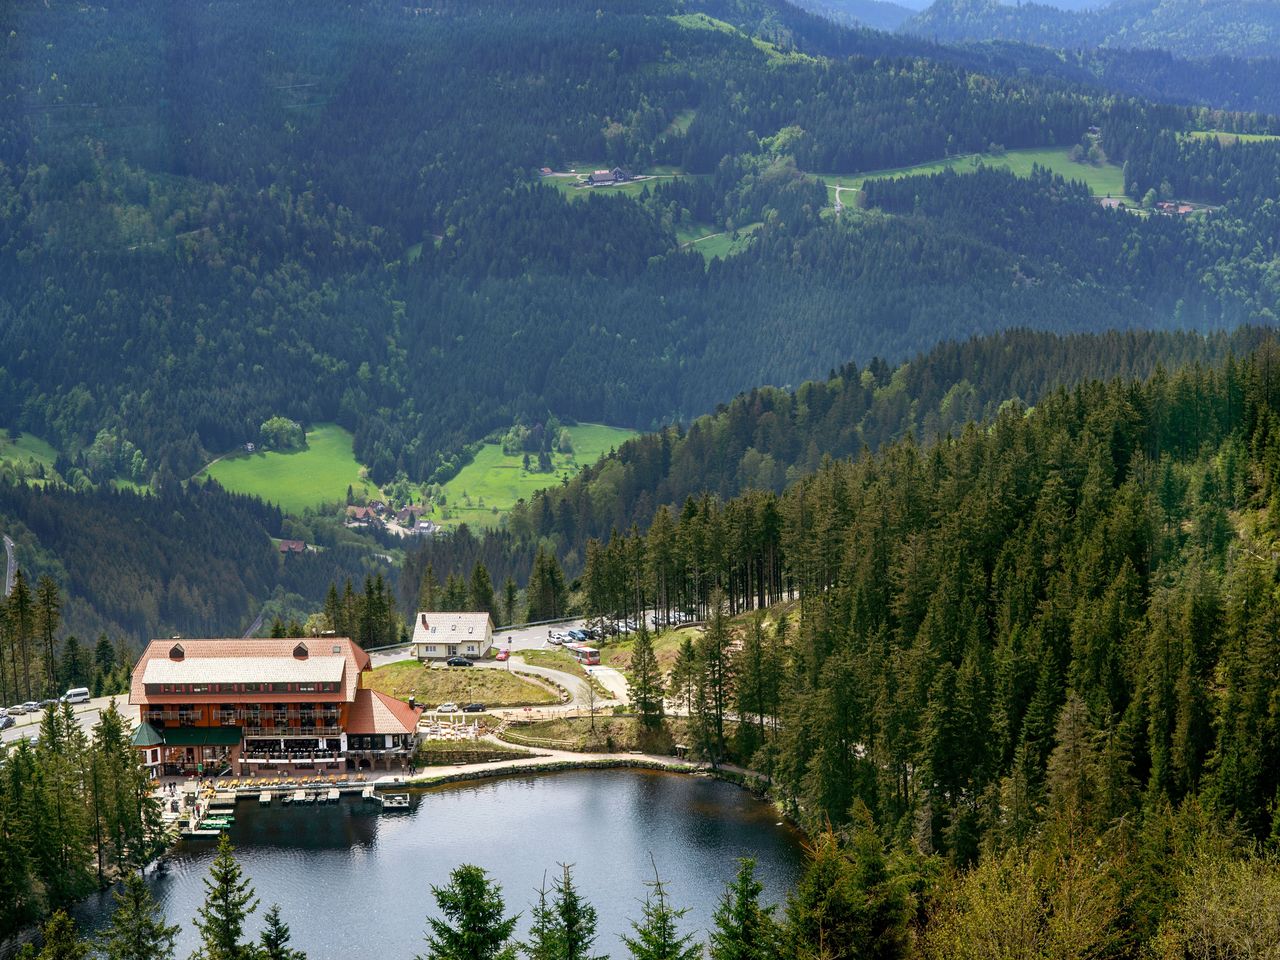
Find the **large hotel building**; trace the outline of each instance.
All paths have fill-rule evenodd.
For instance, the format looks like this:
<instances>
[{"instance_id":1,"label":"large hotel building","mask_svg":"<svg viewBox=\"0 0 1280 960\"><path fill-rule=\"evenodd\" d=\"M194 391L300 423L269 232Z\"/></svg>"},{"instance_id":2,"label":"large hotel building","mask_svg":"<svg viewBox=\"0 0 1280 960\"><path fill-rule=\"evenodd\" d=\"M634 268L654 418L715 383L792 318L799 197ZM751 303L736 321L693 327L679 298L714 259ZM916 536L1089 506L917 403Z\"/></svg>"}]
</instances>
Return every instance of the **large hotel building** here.
<instances>
[{"instance_id":1,"label":"large hotel building","mask_svg":"<svg viewBox=\"0 0 1280 960\"><path fill-rule=\"evenodd\" d=\"M228 770L237 775L347 774L361 770L390 770L407 764L414 751L421 708L364 687L363 681L371 663L367 654L349 638L323 636L287 639L176 639L151 641L133 671L130 703L139 707L140 721L133 740L156 775L212 774Z\"/></svg>"}]
</instances>

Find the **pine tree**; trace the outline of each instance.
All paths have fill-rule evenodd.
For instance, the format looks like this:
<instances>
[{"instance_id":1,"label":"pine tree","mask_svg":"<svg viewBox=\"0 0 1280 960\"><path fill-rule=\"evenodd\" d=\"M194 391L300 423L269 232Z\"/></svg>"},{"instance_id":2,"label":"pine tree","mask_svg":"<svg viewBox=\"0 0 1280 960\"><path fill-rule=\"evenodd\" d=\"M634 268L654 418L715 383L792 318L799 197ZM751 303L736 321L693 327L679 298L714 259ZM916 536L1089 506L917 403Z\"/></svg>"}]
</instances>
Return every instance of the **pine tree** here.
<instances>
[{"instance_id":1,"label":"pine tree","mask_svg":"<svg viewBox=\"0 0 1280 960\"><path fill-rule=\"evenodd\" d=\"M651 730L662 726L665 693L660 668L654 650L651 636L646 626L642 622L636 632L631 661L631 677L629 683L629 697L644 727Z\"/></svg>"},{"instance_id":2,"label":"pine tree","mask_svg":"<svg viewBox=\"0 0 1280 960\"><path fill-rule=\"evenodd\" d=\"M47 574L39 579L37 586L35 619L37 632L41 642L41 650L44 668L44 687L46 694L52 695L58 688L55 636L61 621L61 600L57 583Z\"/></svg>"},{"instance_id":3,"label":"pine tree","mask_svg":"<svg viewBox=\"0 0 1280 960\"><path fill-rule=\"evenodd\" d=\"M503 611L503 624L512 624L516 622L516 611L518 600L518 587L514 579L509 574L504 583L503 592L504 596Z\"/></svg>"},{"instance_id":4,"label":"pine tree","mask_svg":"<svg viewBox=\"0 0 1280 960\"><path fill-rule=\"evenodd\" d=\"M42 927L43 946L37 955L37 960L87 960L90 954L90 945L79 937L75 922L64 910L58 910Z\"/></svg>"},{"instance_id":5,"label":"pine tree","mask_svg":"<svg viewBox=\"0 0 1280 960\"><path fill-rule=\"evenodd\" d=\"M596 938L597 915L595 909L583 899L573 884L570 864L562 864L562 876L554 882L554 894L549 902L544 883L538 892L539 898L533 912L533 922L529 941L522 949L531 960L604 960L589 951Z\"/></svg>"},{"instance_id":6,"label":"pine tree","mask_svg":"<svg viewBox=\"0 0 1280 960\"><path fill-rule=\"evenodd\" d=\"M31 676L31 658L35 627L35 611L31 592L22 569L18 568L15 574L12 590L8 598L8 611L7 618L10 636L12 676L18 699L30 699L33 691Z\"/></svg>"},{"instance_id":7,"label":"pine tree","mask_svg":"<svg viewBox=\"0 0 1280 960\"><path fill-rule=\"evenodd\" d=\"M432 886L432 893L443 916L428 918L427 951L424 960L515 960L517 953L511 941L518 917L504 917L505 906L500 887L491 881L484 870L474 865L462 865L451 873L449 884L442 887Z\"/></svg>"},{"instance_id":8,"label":"pine tree","mask_svg":"<svg viewBox=\"0 0 1280 960\"><path fill-rule=\"evenodd\" d=\"M281 918L279 904L273 904L264 915L264 928L259 938L260 948L256 960L306 960L306 954L291 947L291 932L289 927Z\"/></svg>"},{"instance_id":9,"label":"pine tree","mask_svg":"<svg viewBox=\"0 0 1280 960\"><path fill-rule=\"evenodd\" d=\"M256 948L243 941L245 921L257 908L259 902L249 881L234 858L232 845L225 833L220 836L218 850L210 869L210 875L204 882L206 891L205 902L198 911L195 923L201 937L201 946L193 956L193 960L255 960Z\"/></svg>"},{"instance_id":10,"label":"pine tree","mask_svg":"<svg viewBox=\"0 0 1280 960\"><path fill-rule=\"evenodd\" d=\"M643 904L641 920L632 921L634 936L621 936L633 960L700 960L703 948L693 940L693 935L680 935L678 928L680 920L686 915L688 909L675 909L670 905L664 884L658 875L655 867L655 879L647 884L649 891Z\"/></svg>"},{"instance_id":11,"label":"pine tree","mask_svg":"<svg viewBox=\"0 0 1280 960\"><path fill-rule=\"evenodd\" d=\"M488 569L482 563L478 562L473 567L469 585L467 602L470 610L476 612L487 612L496 620L498 616L495 604L494 590Z\"/></svg>"},{"instance_id":12,"label":"pine tree","mask_svg":"<svg viewBox=\"0 0 1280 960\"><path fill-rule=\"evenodd\" d=\"M772 960L779 955L778 930L773 918L773 907L762 907L760 901L763 885L754 877L755 861L750 858L742 858L737 876L729 885L714 915L714 929L710 932L709 960Z\"/></svg>"},{"instance_id":13,"label":"pine tree","mask_svg":"<svg viewBox=\"0 0 1280 960\"><path fill-rule=\"evenodd\" d=\"M115 892L115 909L107 926L99 938L99 947L106 960L171 960L174 954L174 944L181 927L166 924L146 882L139 873L130 872L125 875L120 889Z\"/></svg>"},{"instance_id":14,"label":"pine tree","mask_svg":"<svg viewBox=\"0 0 1280 960\"><path fill-rule=\"evenodd\" d=\"M63 647L63 653L59 666L59 681L55 686L55 690L59 687L67 688L84 684L87 679L87 672L85 666L83 649L78 639L73 634L66 638Z\"/></svg>"}]
</instances>

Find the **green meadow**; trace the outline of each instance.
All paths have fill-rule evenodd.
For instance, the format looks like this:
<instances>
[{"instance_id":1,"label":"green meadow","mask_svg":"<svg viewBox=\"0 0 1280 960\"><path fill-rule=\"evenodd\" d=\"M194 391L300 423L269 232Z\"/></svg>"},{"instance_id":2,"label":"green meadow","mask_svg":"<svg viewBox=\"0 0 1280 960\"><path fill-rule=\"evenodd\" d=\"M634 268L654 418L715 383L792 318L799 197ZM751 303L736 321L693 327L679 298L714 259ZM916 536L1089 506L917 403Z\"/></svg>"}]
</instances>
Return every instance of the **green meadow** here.
<instances>
[{"instance_id":1,"label":"green meadow","mask_svg":"<svg viewBox=\"0 0 1280 960\"><path fill-rule=\"evenodd\" d=\"M0 430L0 476L7 476L11 478L23 477L33 484L41 485L57 477L54 468L57 452L52 446L42 439L28 433L21 433L17 440L10 440L7 431ZM43 479L38 477L41 466L46 474Z\"/></svg>"},{"instance_id":2,"label":"green meadow","mask_svg":"<svg viewBox=\"0 0 1280 960\"><path fill-rule=\"evenodd\" d=\"M446 526L454 526L464 522L473 527L492 527L498 525L501 518L519 499L527 498L540 489L560 483L562 478L573 475L634 435L635 431L596 424L581 424L568 428L573 441L573 454L553 454L554 473L527 472L523 468L523 455L507 456L499 444L484 444L472 461L444 486L445 506L436 505L431 518ZM536 467L537 455L530 455Z\"/></svg>"},{"instance_id":3,"label":"green meadow","mask_svg":"<svg viewBox=\"0 0 1280 960\"><path fill-rule=\"evenodd\" d=\"M334 424L319 424L307 433L307 448L302 451L241 453L218 460L201 472L200 476L210 475L228 490L253 495L276 504L286 512L297 513L306 508L345 501L348 485L359 495L372 498L381 496L379 488L364 476L364 468L354 459L352 433Z\"/></svg>"},{"instance_id":4,"label":"green meadow","mask_svg":"<svg viewBox=\"0 0 1280 960\"><path fill-rule=\"evenodd\" d=\"M1216 131L1191 131L1186 135L1195 139L1216 139L1225 146L1241 142L1251 143L1258 142L1268 142L1280 140L1280 136L1268 134L1233 133Z\"/></svg>"},{"instance_id":5,"label":"green meadow","mask_svg":"<svg viewBox=\"0 0 1280 960\"><path fill-rule=\"evenodd\" d=\"M763 224L759 221L739 228L732 233L720 230L714 226L703 224L695 224L683 225L676 230L677 238L681 245L697 251L708 261L718 257L724 258L742 251L749 242L752 236Z\"/></svg>"},{"instance_id":6,"label":"green meadow","mask_svg":"<svg viewBox=\"0 0 1280 960\"><path fill-rule=\"evenodd\" d=\"M980 166L1007 170L1020 177L1030 176L1033 166L1041 166L1067 179L1084 182L1095 196L1124 198L1123 170L1121 166L1113 164L1098 166L1069 160L1070 147L1012 150L999 154L968 154L910 166L846 175L818 175L827 183L829 196L833 204L837 185L844 191L861 189L864 182L871 179L898 178L929 175L949 170L963 173L975 171ZM842 197L845 205L851 205L854 198L845 192Z\"/></svg>"}]
</instances>

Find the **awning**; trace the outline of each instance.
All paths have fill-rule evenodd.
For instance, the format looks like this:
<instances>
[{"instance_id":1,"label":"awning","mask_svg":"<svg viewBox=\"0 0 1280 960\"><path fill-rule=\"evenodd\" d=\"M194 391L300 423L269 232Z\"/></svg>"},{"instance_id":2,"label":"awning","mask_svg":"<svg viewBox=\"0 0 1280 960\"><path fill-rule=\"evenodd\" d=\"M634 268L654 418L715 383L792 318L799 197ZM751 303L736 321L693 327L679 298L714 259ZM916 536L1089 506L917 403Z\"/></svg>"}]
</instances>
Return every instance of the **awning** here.
<instances>
[{"instance_id":1,"label":"awning","mask_svg":"<svg viewBox=\"0 0 1280 960\"><path fill-rule=\"evenodd\" d=\"M242 741L242 728L235 726L218 726L216 727L183 727L167 728L159 732L165 745L181 747L194 746L236 746Z\"/></svg>"}]
</instances>

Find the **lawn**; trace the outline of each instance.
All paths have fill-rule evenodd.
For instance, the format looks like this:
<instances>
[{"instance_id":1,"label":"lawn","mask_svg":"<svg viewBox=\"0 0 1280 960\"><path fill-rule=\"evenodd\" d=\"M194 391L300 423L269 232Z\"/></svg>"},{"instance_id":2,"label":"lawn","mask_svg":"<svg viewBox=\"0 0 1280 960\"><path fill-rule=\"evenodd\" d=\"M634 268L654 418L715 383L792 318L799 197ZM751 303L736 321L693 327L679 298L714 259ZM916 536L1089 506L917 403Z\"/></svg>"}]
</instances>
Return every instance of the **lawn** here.
<instances>
[{"instance_id":1,"label":"lawn","mask_svg":"<svg viewBox=\"0 0 1280 960\"><path fill-rule=\"evenodd\" d=\"M642 729L637 718L598 713L593 722L590 717L558 718L517 725L508 728L508 734L513 736L513 742L519 743L518 738L529 738L535 741L551 741L560 749L584 752L618 752L639 750L650 753L672 755L675 743L688 743L691 738L687 719L668 716L659 730L647 732Z\"/></svg>"},{"instance_id":2,"label":"lawn","mask_svg":"<svg viewBox=\"0 0 1280 960\"><path fill-rule=\"evenodd\" d=\"M858 190L866 180L929 175L950 169L960 173L971 172L981 164L992 168L1008 170L1019 177L1029 176L1034 165L1044 167L1070 180L1083 181L1095 196L1124 197L1123 171L1121 166L1113 164L1098 166L1070 161L1068 156L1070 147L1012 150L999 154L971 154L905 167L880 170L850 175L819 175L828 185L829 196L834 204L836 186ZM854 200L846 193L843 198L847 206Z\"/></svg>"},{"instance_id":3,"label":"lawn","mask_svg":"<svg viewBox=\"0 0 1280 960\"><path fill-rule=\"evenodd\" d=\"M366 687L405 700L412 694L418 703L432 708L449 701L462 705L473 702L480 702L491 708L559 703L559 697L548 688L520 677L506 670L483 668L431 668L415 661L392 663L374 670L367 676Z\"/></svg>"},{"instance_id":4,"label":"lawn","mask_svg":"<svg viewBox=\"0 0 1280 960\"><path fill-rule=\"evenodd\" d=\"M445 507L435 506L432 517L437 522L451 527L463 522L473 527L494 527L519 499L526 499L538 490L559 484L562 478L576 474L583 466L590 464L634 435L635 431L596 424L580 424L569 428L575 451L571 454L553 454L554 473L527 472L523 469L523 455L507 456L498 444L484 444L472 461L444 485ZM530 458L536 466L536 454Z\"/></svg>"},{"instance_id":5,"label":"lawn","mask_svg":"<svg viewBox=\"0 0 1280 960\"><path fill-rule=\"evenodd\" d=\"M698 628L686 627L660 633L653 640L654 651L661 671L664 675L670 672L677 658L680 647L686 637L697 640L702 631ZM608 643L600 648L602 664L612 667L629 676L630 674L632 652L635 644L634 639L626 638Z\"/></svg>"},{"instance_id":6,"label":"lawn","mask_svg":"<svg viewBox=\"0 0 1280 960\"><path fill-rule=\"evenodd\" d=\"M240 453L217 461L201 472L200 476L210 475L229 491L254 495L276 504L288 513L297 513L306 508L344 502L349 485L360 497L381 497L379 489L364 476L364 470L354 457L351 433L335 424L320 424L307 433L307 448L303 451Z\"/></svg>"}]
</instances>

